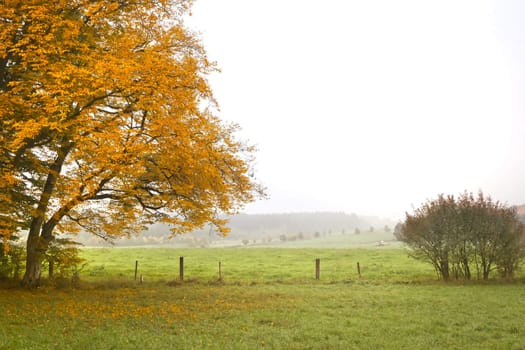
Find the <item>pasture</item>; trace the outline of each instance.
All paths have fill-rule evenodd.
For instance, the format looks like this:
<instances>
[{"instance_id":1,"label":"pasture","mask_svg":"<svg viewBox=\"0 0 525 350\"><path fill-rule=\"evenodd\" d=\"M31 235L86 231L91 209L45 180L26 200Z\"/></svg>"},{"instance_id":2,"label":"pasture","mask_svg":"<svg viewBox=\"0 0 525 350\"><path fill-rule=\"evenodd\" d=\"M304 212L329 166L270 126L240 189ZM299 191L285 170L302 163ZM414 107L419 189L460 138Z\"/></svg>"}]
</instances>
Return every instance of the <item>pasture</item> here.
<instances>
[{"instance_id":1,"label":"pasture","mask_svg":"<svg viewBox=\"0 0 525 350\"><path fill-rule=\"evenodd\" d=\"M381 247L376 249L291 249L257 248L180 249L166 248L121 248L83 249L83 255L88 263L81 271L81 284L75 288L67 287L60 289L45 287L32 291L1 289L0 313L5 316L0 332L0 349L292 349L525 349L525 285L521 278L512 283L443 283L436 280L433 270L428 266L408 258L405 250ZM185 257L185 281L178 281L180 255ZM315 258L321 258L321 280L314 279ZM144 275L144 284L134 280L135 260L139 262L138 273ZM218 281L218 261L222 262L223 281ZM360 261L362 277L357 276L356 264Z\"/></svg>"}]
</instances>

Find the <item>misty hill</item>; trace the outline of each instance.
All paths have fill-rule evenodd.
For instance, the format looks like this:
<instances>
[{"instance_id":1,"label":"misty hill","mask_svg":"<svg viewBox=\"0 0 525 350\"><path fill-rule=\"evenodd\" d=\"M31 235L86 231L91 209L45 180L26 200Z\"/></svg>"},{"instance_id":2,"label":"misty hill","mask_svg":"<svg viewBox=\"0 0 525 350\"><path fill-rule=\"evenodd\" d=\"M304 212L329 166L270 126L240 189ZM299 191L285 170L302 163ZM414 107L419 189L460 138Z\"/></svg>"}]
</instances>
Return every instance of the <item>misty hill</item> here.
<instances>
[{"instance_id":1,"label":"misty hill","mask_svg":"<svg viewBox=\"0 0 525 350\"><path fill-rule=\"evenodd\" d=\"M242 214L231 217L229 225L232 235L249 236L258 236L272 234L305 233L313 233L318 232L322 233L331 232L349 232L356 229L363 230L368 230L372 227L378 228L382 228L386 225L391 227L396 224L390 220L386 220L374 217L357 216L356 214L348 214L340 212L317 212L313 213L296 213L274 214Z\"/></svg>"},{"instance_id":2,"label":"misty hill","mask_svg":"<svg viewBox=\"0 0 525 350\"><path fill-rule=\"evenodd\" d=\"M247 239L251 240L268 239L277 239L283 235L291 236L300 235L308 236L334 234L353 233L357 231L365 232L385 230L385 226L391 230L396 224L393 220L336 212L316 212L312 213L259 214L240 214L230 217L228 225L231 231L226 238L221 237L210 227L177 237L175 241L179 242L197 240L209 242L217 240L238 240ZM150 242L163 237L163 242L169 243L174 241L165 239L170 235L169 226L165 224L154 224L137 239Z\"/></svg>"},{"instance_id":3,"label":"misty hill","mask_svg":"<svg viewBox=\"0 0 525 350\"><path fill-rule=\"evenodd\" d=\"M392 220L373 217L358 216L355 214L350 214L334 212L315 212L313 213L294 213L272 214L239 214L230 218L228 226L231 230L230 236L241 237L261 237L264 235L276 235L294 233L312 233L319 232L321 233L332 232L354 231L356 229L367 231L372 227L378 229L387 226L392 227L396 224ZM150 236L155 236L169 234L169 227L164 224L153 224L144 234ZM198 236L204 234L209 235L214 233L213 230L207 229L199 230L192 233Z\"/></svg>"},{"instance_id":4,"label":"misty hill","mask_svg":"<svg viewBox=\"0 0 525 350\"><path fill-rule=\"evenodd\" d=\"M373 230L382 230L387 227L392 230L396 223L393 220L367 216L359 216L355 214L348 214L341 212L312 212L306 213L262 214L241 214L230 217L228 227L232 230L226 238L222 238L210 227L171 239L169 226L161 223L154 224L146 231L142 232L139 236L128 239L119 239L116 243L120 246L124 245L159 244L168 244L199 240L201 242L206 241L207 244L216 240L238 240L247 239L251 240L270 239L278 240L281 235L303 235L308 236L353 233L357 230L364 233ZM87 245L98 245L101 243L97 238L81 233L78 240Z\"/></svg>"}]
</instances>

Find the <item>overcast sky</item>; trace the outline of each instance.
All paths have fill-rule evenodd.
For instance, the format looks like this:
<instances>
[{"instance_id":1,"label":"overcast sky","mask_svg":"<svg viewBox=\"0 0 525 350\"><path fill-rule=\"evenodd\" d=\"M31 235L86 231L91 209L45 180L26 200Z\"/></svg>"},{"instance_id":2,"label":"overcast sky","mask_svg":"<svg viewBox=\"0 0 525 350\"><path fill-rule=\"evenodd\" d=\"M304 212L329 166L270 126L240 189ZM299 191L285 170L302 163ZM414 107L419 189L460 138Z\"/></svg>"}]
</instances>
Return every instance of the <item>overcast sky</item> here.
<instances>
[{"instance_id":1,"label":"overcast sky","mask_svg":"<svg viewBox=\"0 0 525 350\"><path fill-rule=\"evenodd\" d=\"M377 0L356 1L348 0L197 0L187 24L199 32L210 59L217 62L222 72L211 76L210 82L221 108L219 115L225 120L237 122L243 129L239 136L258 146L256 176L268 189L270 199L247 205L247 213L267 213L328 210L401 219L404 213L441 193L457 194L465 190L476 192L480 189L494 198L512 205L525 203L525 39L525 1L437 0Z\"/></svg>"}]
</instances>

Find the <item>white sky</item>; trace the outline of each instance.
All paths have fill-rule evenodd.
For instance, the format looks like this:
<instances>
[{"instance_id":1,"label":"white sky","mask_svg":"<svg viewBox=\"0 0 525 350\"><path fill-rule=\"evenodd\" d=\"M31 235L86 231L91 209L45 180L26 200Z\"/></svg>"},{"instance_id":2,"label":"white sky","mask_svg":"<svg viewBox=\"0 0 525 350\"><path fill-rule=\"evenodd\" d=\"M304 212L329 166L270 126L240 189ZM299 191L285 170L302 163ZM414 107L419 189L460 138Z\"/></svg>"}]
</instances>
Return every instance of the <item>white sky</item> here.
<instances>
[{"instance_id":1,"label":"white sky","mask_svg":"<svg viewBox=\"0 0 525 350\"><path fill-rule=\"evenodd\" d=\"M222 72L211 76L210 81L221 109L219 114L223 119L239 123L243 129L239 136L258 146L256 177L268 188L270 199L246 206L247 213L264 213L331 210L401 219L406 212L441 193L457 194L465 190L476 192L480 189L494 198L512 205L525 203L525 164L523 160L525 121L525 1L439 0L365 0L197 0L187 24L199 32L210 59L217 62Z\"/></svg>"}]
</instances>

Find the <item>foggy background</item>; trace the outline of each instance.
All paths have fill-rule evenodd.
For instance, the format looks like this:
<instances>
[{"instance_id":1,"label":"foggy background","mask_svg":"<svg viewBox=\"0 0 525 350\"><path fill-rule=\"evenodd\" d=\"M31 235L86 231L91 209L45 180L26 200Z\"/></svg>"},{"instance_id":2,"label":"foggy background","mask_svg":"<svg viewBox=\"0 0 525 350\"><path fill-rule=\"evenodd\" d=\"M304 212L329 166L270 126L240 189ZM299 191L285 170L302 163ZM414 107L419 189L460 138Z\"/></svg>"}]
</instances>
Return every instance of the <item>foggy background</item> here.
<instances>
[{"instance_id":1,"label":"foggy background","mask_svg":"<svg viewBox=\"0 0 525 350\"><path fill-rule=\"evenodd\" d=\"M248 205L243 212L252 214L288 212L333 211L402 219L405 212L438 195L482 190L495 199L514 205L525 203L525 166L521 156L524 148L525 74L525 1L436 1L408 0L389 1L231 0L197 0L186 25L199 32L210 59L217 62L222 72L210 76L210 82L220 106L219 117L238 123L243 127L238 137L258 146L256 178L267 187L271 198Z\"/></svg>"}]
</instances>

